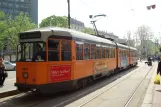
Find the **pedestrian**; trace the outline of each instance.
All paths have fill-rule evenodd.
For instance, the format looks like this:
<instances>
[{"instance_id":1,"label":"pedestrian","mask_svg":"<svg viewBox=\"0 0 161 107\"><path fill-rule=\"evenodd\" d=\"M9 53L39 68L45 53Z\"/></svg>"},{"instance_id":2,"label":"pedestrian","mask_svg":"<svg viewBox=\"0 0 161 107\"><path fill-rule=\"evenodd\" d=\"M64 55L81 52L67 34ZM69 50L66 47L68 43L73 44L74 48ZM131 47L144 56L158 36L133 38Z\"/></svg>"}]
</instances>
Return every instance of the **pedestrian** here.
<instances>
[{"instance_id":1,"label":"pedestrian","mask_svg":"<svg viewBox=\"0 0 161 107\"><path fill-rule=\"evenodd\" d=\"M159 58L160 62L159 60L157 71L158 72L156 73L161 75L161 58Z\"/></svg>"},{"instance_id":2,"label":"pedestrian","mask_svg":"<svg viewBox=\"0 0 161 107\"><path fill-rule=\"evenodd\" d=\"M2 57L0 53L0 86L3 86L6 76L5 65Z\"/></svg>"}]
</instances>

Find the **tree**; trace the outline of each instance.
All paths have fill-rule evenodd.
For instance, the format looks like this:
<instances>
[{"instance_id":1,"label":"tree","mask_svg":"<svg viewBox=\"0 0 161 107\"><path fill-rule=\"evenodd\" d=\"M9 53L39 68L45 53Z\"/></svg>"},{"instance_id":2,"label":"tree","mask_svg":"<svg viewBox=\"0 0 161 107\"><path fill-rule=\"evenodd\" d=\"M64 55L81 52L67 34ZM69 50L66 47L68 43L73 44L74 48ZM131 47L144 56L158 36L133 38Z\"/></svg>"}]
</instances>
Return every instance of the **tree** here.
<instances>
[{"instance_id":1,"label":"tree","mask_svg":"<svg viewBox=\"0 0 161 107\"><path fill-rule=\"evenodd\" d=\"M5 23L4 19L5 21L5 16L4 12L0 11L0 50L2 50L3 46L3 34L2 36L4 29L5 31Z\"/></svg>"},{"instance_id":2,"label":"tree","mask_svg":"<svg viewBox=\"0 0 161 107\"><path fill-rule=\"evenodd\" d=\"M32 23L29 17L23 13L20 13L19 16L17 16L14 20L11 15L5 15L4 24L6 26L3 26L3 30L4 29L1 35L2 39L1 37L1 41L4 49L4 47L8 50L12 49L16 49L16 48L18 44L18 34L21 32L37 27L36 26L34 23ZM5 47L6 46L8 47Z\"/></svg>"},{"instance_id":3,"label":"tree","mask_svg":"<svg viewBox=\"0 0 161 107\"><path fill-rule=\"evenodd\" d=\"M137 46L140 54L140 55L144 57L147 57L147 55L154 53L154 49L153 51L154 48L153 41L151 41L152 37L154 36L150 28L150 27L143 25L139 27L138 28L135 34L135 36L136 40L134 40L138 42Z\"/></svg>"},{"instance_id":4,"label":"tree","mask_svg":"<svg viewBox=\"0 0 161 107\"><path fill-rule=\"evenodd\" d=\"M66 16L57 16L53 15L53 16L48 17L42 20L42 21L39 26L41 27L54 26L59 27L63 27L67 28L68 26L68 20Z\"/></svg>"},{"instance_id":5,"label":"tree","mask_svg":"<svg viewBox=\"0 0 161 107\"><path fill-rule=\"evenodd\" d=\"M131 31L127 31L127 35L123 37L125 38L123 39L126 39L127 45L133 47L135 47L135 42L136 41L132 40L131 35Z\"/></svg>"},{"instance_id":6,"label":"tree","mask_svg":"<svg viewBox=\"0 0 161 107\"><path fill-rule=\"evenodd\" d=\"M94 29L85 27L82 31L82 32L90 34L95 34L95 33Z\"/></svg>"}]
</instances>

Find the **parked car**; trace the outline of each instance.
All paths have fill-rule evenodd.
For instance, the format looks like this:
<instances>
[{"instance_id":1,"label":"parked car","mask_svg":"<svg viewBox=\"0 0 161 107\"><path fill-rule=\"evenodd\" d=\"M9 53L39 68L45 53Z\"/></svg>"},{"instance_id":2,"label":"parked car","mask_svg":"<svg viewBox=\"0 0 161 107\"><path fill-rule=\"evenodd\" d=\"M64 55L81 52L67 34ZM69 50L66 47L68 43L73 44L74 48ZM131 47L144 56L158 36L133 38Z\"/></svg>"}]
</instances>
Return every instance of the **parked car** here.
<instances>
[{"instance_id":1,"label":"parked car","mask_svg":"<svg viewBox=\"0 0 161 107\"><path fill-rule=\"evenodd\" d=\"M7 71L8 70L16 70L16 64L15 63L11 63L11 62L5 60L4 63Z\"/></svg>"}]
</instances>

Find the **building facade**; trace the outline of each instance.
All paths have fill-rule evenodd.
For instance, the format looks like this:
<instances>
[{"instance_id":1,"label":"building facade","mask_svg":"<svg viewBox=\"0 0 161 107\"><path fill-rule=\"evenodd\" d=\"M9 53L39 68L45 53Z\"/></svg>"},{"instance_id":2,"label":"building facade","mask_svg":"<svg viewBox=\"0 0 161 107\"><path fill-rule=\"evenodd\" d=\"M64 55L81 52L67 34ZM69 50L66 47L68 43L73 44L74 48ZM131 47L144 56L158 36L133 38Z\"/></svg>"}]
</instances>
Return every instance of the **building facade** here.
<instances>
[{"instance_id":1,"label":"building facade","mask_svg":"<svg viewBox=\"0 0 161 107\"><path fill-rule=\"evenodd\" d=\"M34 22L36 24L38 24L38 0L0 0L0 11L2 11L7 14L10 14L14 17L18 16L20 12L24 12L23 13L30 16L33 23Z\"/></svg>"},{"instance_id":2,"label":"building facade","mask_svg":"<svg viewBox=\"0 0 161 107\"><path fill-rule=\"evenodd\" d=\"M77 30L78 31L82 31L85 27L84 23L73 18L70 18L71 29Z\"/></svg>"}]
</instances>

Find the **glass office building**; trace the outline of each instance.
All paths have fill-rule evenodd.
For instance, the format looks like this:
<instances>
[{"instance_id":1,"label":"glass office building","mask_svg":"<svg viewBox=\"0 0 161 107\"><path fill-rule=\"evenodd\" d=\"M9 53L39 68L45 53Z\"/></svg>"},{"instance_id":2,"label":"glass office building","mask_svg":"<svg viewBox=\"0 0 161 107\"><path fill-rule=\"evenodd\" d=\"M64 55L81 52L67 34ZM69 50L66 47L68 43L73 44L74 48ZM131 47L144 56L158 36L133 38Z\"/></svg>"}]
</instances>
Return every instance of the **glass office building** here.
<instances>
[{"instance_id":1,"label":"glass office building","mask_svg":"<svg viewBox=\"0 0 161 107\"><path fill-rule=\"evenodd\" d=\"M30 16L32 21L36 24L38 24L38 0L0 0L0 11L2 11L6 13L6 14L10 14L14 17L17 17L15 16L19 15L20 12L24 12L23 13Z\"/></svg>"}]
</instances>

